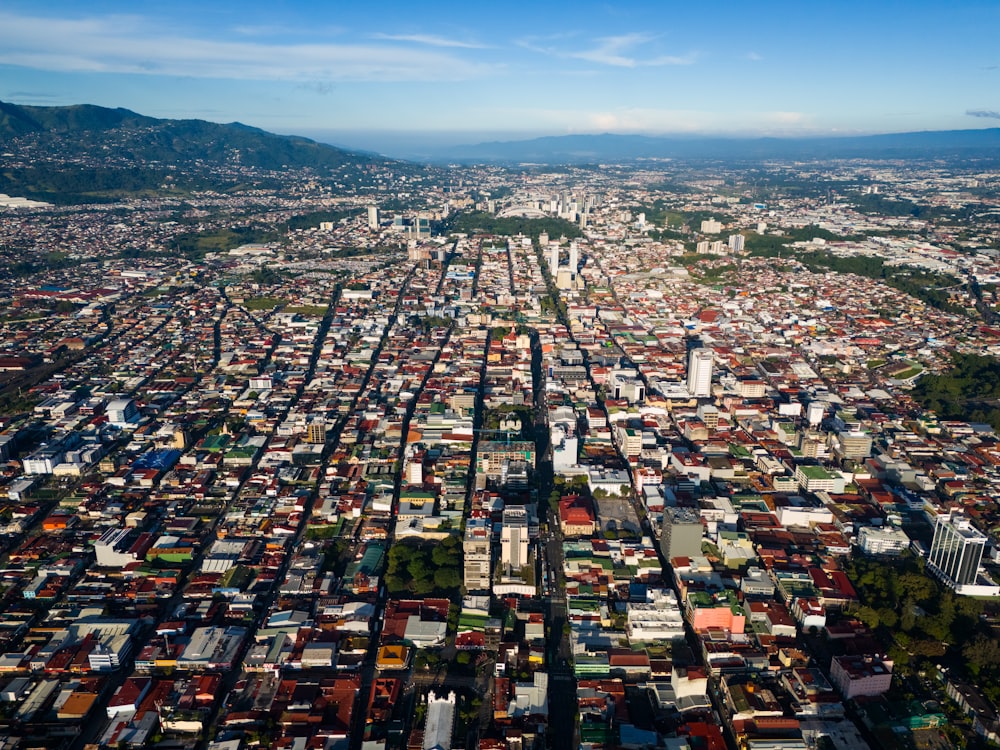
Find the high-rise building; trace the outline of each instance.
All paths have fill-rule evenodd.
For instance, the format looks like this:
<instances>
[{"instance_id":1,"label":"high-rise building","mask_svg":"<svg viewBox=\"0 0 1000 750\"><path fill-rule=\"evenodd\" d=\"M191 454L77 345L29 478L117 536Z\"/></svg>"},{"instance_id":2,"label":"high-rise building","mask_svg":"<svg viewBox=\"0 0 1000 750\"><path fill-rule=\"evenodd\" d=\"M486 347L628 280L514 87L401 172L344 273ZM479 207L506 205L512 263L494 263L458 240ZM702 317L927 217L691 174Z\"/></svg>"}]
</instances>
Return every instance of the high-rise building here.
<instances>
[{"instance_id":1,"label":"high-rise building","mask_svg":"<svg viewBox=\"0 0 1000 750\"><path fill-rule=\"evenodd\" d=\"M109 423L117 427L126 427L138 421L140 414L135 401L129 398L119 398L109 402L106 408L106 413Z\"/></svg>"},{"instance_id":2,"label":"high-rise building","mask_svg":"<svg viewBox=\"0 0 1000 750\"><path fill-rule=\"evenodd\" d=\"M576 274L578 269L579 259L579 250L576 242L572 241L570 244L569 255L569 267L571 274Z\"/></svg>"},{"instance_id":3,"label":"high-rise building","mask_svg":"<svg viewBox=\"0 0 1000 750\"><path fill-rule=\"evenodd\" d=\"M973 526L968 518L951 513L936 516L935 529L927 562L932 572L950 585L957 587L975 584L987 539L985 535Z\"/></svg>"},{"instance_id":4,"label":"high-rise building","mask_svg":"<svg viewBox=\"0 0 1000 750\"><path fill-rule=\"evenodd\" d=\"M312 444L325 444L327 433L327 425L325 421L319 419L308 422L306 432L306 442Z\"/></svg>"},{"instance_id":5,"label":"high-rise building","mask_svg":"<svg viewBox=\"0 0 1000 750\"><path fill-rule=\"evenodd\" d=\"M743 252L745 244L745 239L743 235L736 234L729 237L728 242L729 249L732 254L738 254Z\"/></svg>"},{"instance_id":6,"label":"high-rise building","mask_svg":"<svg viewBox=\"0 0 1000 750\"><path fill-rule=\"evenodd\" d=\"M694 348L689 355L687 381L688 392L695 397L707 397L711 396L712 373L714 356L712 350L708 348Z\"/></svg>"},{"instance_id":7,"label":"high-rise building","mask_svg":"<svg viewBox=\"0 0 1000 750\"><path fill-rule=\"evenodd\" d=\"M502 519L501 542L501 564L511 571L517 571L529 563L529 531L527 513L524 508L516 507L504 508Z\"/></svg>"},{"instance_id":8,"label":"high-rise building","mask_svg":"<svg viewBox=\"0 0 1000 750\"><path fill-rule=\"evenodd\" d=\"M468 520L463 541L464 584L468 591L489 591L491 584L491 532L488 519L474 518Z\"/></svg>"},{"instance_id":9,"label":"high-rise building","mask_svg":"<svg viewBox=\"0 0 1000 750\"><path fill-rule=\"evenodd\" d=\"M554 276L558 275L559 265L559 246L555 244L550 247L550 273Z\"/></svg>"},{"instance_id":10,"label":"high-rise building","mask_svg":"<svg viewBox=\"0 0 1000 750\"><path fill-rule=\"evenodd\" d=\"M849 459L863 459L868 457L872 454L873 437L868 433L857 431L842 431L836 435L836 441L835 450L841 457Z\"/></svg>"},{"instance_id":11,"label":"high-rise building","mask_svg":"<svg viewBox=\"0 0 1000 750\"><path fill-rule=\"evenodd\" d=\"M807 420L809 425L814 428L819 426L823 419L826 410L827 402L818 400L810 402L807 408Z\"/></svg>"},{"instance_id":12,"label":"high-rise building","mask_svg":"<svg viewBox=\"0 0 1000 750\"><path fill-rule=\"evenodd\" d=\"M375 206L368 206L367 211L368 225L369 229L378 229L379 225L379 209Z\"/></svg>"},{"instance_id":13,"label":"high-rise building","mask_svg":"<svg viewBox=\"0 0 1000 750\"><path fill-rule=\"evenodd\" d=\"M664 511L660 540L661 550L665 558L669 561L677 557L696 557L702 554L701 547L704 528L698 511L692 508L680 507L666 507Z\"/></svg>"}]
</instances>

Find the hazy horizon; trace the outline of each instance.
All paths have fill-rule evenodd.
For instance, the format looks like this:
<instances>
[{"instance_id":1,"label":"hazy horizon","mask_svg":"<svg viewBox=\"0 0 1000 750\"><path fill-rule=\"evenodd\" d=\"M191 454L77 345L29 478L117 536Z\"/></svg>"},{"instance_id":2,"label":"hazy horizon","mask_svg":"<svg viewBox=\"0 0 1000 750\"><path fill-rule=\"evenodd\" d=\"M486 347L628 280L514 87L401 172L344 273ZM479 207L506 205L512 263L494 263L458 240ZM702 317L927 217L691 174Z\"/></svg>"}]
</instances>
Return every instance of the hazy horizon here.
<instances>
[{"instance_id":1,"label":"hazy horizon","mask_svg":"<svg viewBox=\"0 0 1000 750\"><path fill-rule=\"evenodd\" d=\"M786 139L791 141L818 138L843 138L903 134L907 132L949 132L944 130L840 133L831 134L799 133L779 135L762 133L692 132L675 133L667 132L628 132L600 131L569 133L541 132L464 132L374 131L360 132L317 129L307 129L297 132L285 132L280 135L299 136L344 149L375 152L390 156L410 156L423 154L438 157L442 150L495 142L514 142L566 136L632 136L686 140L736 140L770 138ZM999 128L998 124L960 130L989 130Z\"/></svg>"}]
</instances>

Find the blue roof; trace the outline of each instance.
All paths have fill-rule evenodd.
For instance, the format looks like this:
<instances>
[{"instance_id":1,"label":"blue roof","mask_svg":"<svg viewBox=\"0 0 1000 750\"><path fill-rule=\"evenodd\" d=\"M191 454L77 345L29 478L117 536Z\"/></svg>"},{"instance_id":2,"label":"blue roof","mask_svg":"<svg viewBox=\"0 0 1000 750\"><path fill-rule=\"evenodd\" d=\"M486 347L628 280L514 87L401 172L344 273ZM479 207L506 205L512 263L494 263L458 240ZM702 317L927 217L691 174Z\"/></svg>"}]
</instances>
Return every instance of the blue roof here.
<instances>
[{"instance_id":1,"label":"blue roof","mask_svg":"<svg viewBox=\"0 0 1000 750\"><path fill-rule=\"evenodd\" d=\"M147 452L141 455L133 464L133 469L152 469L162 471L166 471L172 468L178 461L182 453L179 449L161 449Z\"/></svg>"}]
</instances>

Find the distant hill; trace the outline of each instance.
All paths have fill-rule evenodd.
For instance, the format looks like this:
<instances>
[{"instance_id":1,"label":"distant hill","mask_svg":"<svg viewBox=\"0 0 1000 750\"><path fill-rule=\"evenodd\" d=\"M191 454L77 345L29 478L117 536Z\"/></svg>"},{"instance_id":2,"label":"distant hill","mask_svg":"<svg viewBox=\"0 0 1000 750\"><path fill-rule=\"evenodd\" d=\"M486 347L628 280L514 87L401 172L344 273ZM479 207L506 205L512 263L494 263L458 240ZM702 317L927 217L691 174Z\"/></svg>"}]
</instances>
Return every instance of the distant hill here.
<instances>
[{"instance_id":1,"label":"distant hill","mask_svg":"<svg viewBox=\"0 0 1000 750\"><path fill-rule=\"evenodd\" d=\"M235 164L266 169L289 167L337 168L360 162L389 163L386 159L365 153L349 151L300 137L278 135L239 123L220 124L199 120L175 120L151 118L122 108L112 109L89 105L58 107L23 106L0 102L0 145L6 148L16 139L30 138L34 143L71 154L105 155L132 159L138 162L158 162L171 165L199 163Z\"/></svg>"},{"instance_id":2,"label":"distant hill","mask_svg":"<svg viewBox=\"0 0 1000 750\"><path fill-rule=\"evenodd\" d=\"M670 136L666 137L612 134L552 136L520 141L493 142L454 147L439 151L437 160L459 162L575 164L664 158L677 159L720 159L729 160L871 158L877 159L964 158L1000 159L1000 128L974 130L934 131L866 136L789 138L738 138Z\"/></svg>"},{"instance_id":3,"label":"distant hill","mask_svg":"<svg viewBox=\"0 0 1000 750\"><path fill-rule=\"evenodd\" d=\"M10 155L0 161L0 192L62 203L113 200L125 194L161 192L168 183L172 191L199 188L225 189L245 183L247 167L277 173L284 169L310 168L347 188L372 183L371 166L389 167L404 173L421 171L421 167L365 152L351 151L300 137L278 135L239 123L220 124L199 120L176 120L152 118L121 108L113 109L89 105L58 107L23 106L0 102L0 151ZM253 183L273 181L274 176L260 176Z\"/></svg>"}]
</instances>

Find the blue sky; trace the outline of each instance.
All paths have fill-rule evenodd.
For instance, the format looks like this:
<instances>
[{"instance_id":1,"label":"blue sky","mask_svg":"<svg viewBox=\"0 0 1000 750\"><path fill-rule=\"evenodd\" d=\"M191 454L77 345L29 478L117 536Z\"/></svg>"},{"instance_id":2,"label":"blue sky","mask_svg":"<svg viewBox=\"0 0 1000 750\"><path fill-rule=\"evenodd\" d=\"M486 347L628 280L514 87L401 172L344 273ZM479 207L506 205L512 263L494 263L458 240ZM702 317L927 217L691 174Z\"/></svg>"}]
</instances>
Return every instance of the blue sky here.
<instances>
[{"instance_id":1,"label":"blue sky","mask_svg":"<svg viewBox=\"0 0 1000 750\"><path fill-rule=\"evenodd\" d=\"M1000 126L1000 51L994 38L1000 26L1000 2L809 2L637 2L617 4L585 2L309 2L244 0L240 3L190 2L27 2L6 0L0 6L0 99L28 105L88 103L129 108L153 116L238 121L278 132L312 135L348 145L373 148L393 136L462 142L552 134L611 132L800 135L974 128Z\"/></svg>"}]
</instances>

